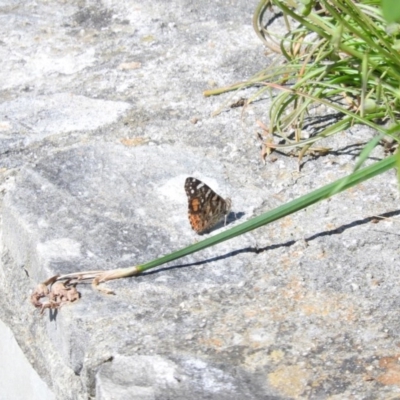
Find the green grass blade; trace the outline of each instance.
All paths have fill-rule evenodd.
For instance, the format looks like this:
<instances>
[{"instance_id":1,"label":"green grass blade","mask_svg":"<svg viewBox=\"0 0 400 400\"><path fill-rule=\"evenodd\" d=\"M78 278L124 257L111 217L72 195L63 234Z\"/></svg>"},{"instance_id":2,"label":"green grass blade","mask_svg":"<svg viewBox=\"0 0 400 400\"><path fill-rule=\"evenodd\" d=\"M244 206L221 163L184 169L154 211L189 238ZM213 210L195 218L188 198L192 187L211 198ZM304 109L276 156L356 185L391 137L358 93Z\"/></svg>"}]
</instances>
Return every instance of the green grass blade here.
<instances>
[{"instance_id":1,"label":"green grass blade","mask_svg":"<svg viewBox=\"0 0 400 400\"><path fill-rule=\"evenodd\" d=\"M370 140L366 146L362 150L354 168L354 171L357 171L362 165L369 156L373 149L376 147L380 140L382 140L385 135L385 134L381 133Z\"/></svg>"}]
</instances>

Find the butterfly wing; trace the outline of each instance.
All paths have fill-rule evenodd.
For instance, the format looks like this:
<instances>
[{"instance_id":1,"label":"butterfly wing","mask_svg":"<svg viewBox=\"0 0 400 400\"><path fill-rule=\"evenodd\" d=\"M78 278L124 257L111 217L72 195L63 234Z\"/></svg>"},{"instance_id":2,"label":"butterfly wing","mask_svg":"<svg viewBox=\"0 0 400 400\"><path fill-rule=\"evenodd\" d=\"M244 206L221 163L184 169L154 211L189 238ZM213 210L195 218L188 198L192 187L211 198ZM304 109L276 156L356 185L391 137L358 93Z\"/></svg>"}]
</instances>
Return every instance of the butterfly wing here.
<instances>
[{"instance_id":1,"label":"butterfly wing","mask_svg":"<svg viewBox=\"0 0 400 400\"><path fill-rule=\"evenodd\" d=\"M186 179L185 185L185 189L188 199L188 215L191 226L198 234L201 234L208 230L213 226L225 215L229 212L227 202L222 197L217 194L208 186L206 184L195 178L190 177Z\"/></svg>"}]
</instances>

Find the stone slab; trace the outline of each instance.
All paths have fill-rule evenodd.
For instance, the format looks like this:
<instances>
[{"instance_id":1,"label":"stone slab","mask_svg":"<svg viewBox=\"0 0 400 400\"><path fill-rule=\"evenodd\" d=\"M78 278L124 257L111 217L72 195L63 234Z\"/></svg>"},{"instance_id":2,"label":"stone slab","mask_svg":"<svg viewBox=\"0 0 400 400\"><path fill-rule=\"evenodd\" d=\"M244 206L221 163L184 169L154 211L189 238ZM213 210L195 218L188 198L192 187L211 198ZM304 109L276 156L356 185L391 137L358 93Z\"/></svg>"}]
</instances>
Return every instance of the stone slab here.
<instances>
[{"instance_id":1,"label":"stone slab","mask_svg":"<svg viewBox=\"0 0 400 400\"><path fill-rule=\"evenodd\" d=\"M170 398L251 399L392 398L399 393L398 343L400 330L398 288L398 183L393 170L335 197L248 234L134 278L108 283L117 295L108 297L82 284L82 298L77 303L39 317L27 299L37 282L57 273L128 266L145 262L201 239L190 229L183 183L187 175L201 178L220 194L233 198L233 208L228 228L352 172L358 153L375 133L370 129L355 127L322 143L336 151L322 158L307 158L299 172L296 158L277 153L262 164L257 120L268 123L269 95L244 110L228 107L239 98L253 95L253 90L204 99L203 90L243 80L277 60L265 52L252 29L251 17L257 2L195 2L93 1L52 2L2 2L0 116L0 179L1 219L0 318L11 329L24 355L57 399L114 398ZM379 146L366 163L371 163L385 156ZM210 117L221 105L224 113Z\"/></svg>"}]
</instances>

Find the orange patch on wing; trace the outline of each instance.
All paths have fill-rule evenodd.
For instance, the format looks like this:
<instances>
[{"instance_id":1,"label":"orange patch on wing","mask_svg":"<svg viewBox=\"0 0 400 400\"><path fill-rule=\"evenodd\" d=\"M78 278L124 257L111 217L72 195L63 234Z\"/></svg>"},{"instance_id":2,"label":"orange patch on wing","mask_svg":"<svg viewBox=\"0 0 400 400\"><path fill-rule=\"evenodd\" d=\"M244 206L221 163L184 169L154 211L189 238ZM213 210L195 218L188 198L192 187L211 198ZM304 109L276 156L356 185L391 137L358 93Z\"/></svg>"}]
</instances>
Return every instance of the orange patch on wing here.
<instances>
[{"instance_id":1,"label":"orange patch on wing","mask_svg":"<svg viewBox=\"0 0 400 400\"><path fill-rule=\"evenodd\" d=\"M200 206L200 202L198 198L195 198L191 200L191 207L193 210L193 211L197 212L199 210Z\"/></svg>"},{"instance_id":2,"label":"orange patch on wing","mask_svg":"<svg viewBox=\"0 0 400 400\"><path fill-rule=\"evenodd\" d=\"M189 215L189 218L192 228L197 232L201 231L203 228L203 223L202 219L200 215L195 215L191 214L193 215Z\"/></svg>"}]
</instances>

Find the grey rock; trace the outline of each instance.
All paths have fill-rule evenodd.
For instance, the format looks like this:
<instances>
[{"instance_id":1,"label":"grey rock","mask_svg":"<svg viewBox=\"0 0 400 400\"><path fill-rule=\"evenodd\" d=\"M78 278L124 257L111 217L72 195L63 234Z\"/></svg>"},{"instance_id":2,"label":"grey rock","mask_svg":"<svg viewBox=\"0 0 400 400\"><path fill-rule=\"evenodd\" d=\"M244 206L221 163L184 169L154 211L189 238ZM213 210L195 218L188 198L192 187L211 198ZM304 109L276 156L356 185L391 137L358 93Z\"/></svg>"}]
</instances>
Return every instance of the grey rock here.
<instances>
[{"instance_id":1,"label":"grey rock","mask_svg":"<svg viewBox=\"0 0 400 400\"><path fill-rule=\"evenodd\" d=\"M228 228L352 172L359 149L375 134L370 129L355 127L323 144L339 150L321 159L307 159L299 173L296 159L277 154L275 162L261 163L256 120L266 121L270 98L263 99L246 110L223 108L238 99L255 93L251 90L205 99L201 91L246 79L272 62L251 28L251 16L257 3L233 2L123 2L0 2L2 15L0 51L0 155L1 237L0 318L12 331L27 360L41 378L35 382L52 390L48 398L67 399L194 399L389 398L395 392L400 321L398 313L399 252L397 242L398 188L395 172L389 172L347 192L257 230L135 277L106 283L117 295L104 295L86 284L80 285L81 300L40 316L27 300L36 284L55 274L126 267L141 264L202 239L191 230L187 216L187 201L183 186L187 176L199 177L224 197L232 198L233 208L228 220ZM5 364L15 371L22 356L10 356ZM368 163L384 157L382 148L376 148ZM374 215L384 216L377 225L370 222ZM211 234L226 229L220 223ZM211 117L220 108L227 112Z\"/></svg>"},{"instance_id":2,"label":"grey rock","mask_svg":"<svg viewBox=\"0 0 400 400\"><path fill-rule=\"evenodd\" d=\"M28 145L33 142L41 140L46 137L51 135L63 133L64 134L76 131L94 131L100 127L110 124L116 121L120 115L127 111L130 107L129 103L108 101L93 99L68 93L58 93L53 95L41 96L22 97L12 101L3 103L0 107L0 115L4 115L7 120L10 121L9 133L10 137L16 134L24 136L24 143Z\"/></svg>"},{"instance_id":3,"label":"grey rock","mask_svg":"<svg viewBox=\"0 0 400 400\"><path fill-rule=\"evenodd\" d=\"M250 396L255 387L238 386L236 377L225 370L215 367L200 359L188 358L173 361L159 356L134 356L128 357L118 356L105 364L99 369L97 376L96 398L105 399L117 398L122 399L148 399L169 398L182 399L196 397L200 398L237 399Z\"/></svg>"}]
</instances>

